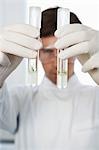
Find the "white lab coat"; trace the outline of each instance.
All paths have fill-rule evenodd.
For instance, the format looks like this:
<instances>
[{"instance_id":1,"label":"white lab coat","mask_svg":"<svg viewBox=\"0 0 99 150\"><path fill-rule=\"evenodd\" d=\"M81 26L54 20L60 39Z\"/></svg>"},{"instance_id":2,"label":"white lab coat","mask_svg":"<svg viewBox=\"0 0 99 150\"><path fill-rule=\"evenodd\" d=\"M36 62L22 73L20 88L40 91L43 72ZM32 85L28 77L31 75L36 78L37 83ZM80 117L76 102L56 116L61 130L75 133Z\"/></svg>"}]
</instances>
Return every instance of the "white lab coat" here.
<instances>
[{"instance_id":1,"label":"white lab coat","mask_svg":"<svg viewBox=\"0 0 99 150\"><path fill-rule=\"evenodd\" d=\"M21 87L16 88L11 91L7 92L7 88L5 84L0 91L0 127L14 133L17 125L16 119L19 112L20 113L20 117L19 132L16 133L16 149L19 150L99 150L99 87L94 87L82 85L79 82L76 76L73 76L69 81L67 88L62 90L58 89L52 82L45 78L39 87L35 87L35 88L31 86L27 87Z\"/></svg>"}]
</instances>

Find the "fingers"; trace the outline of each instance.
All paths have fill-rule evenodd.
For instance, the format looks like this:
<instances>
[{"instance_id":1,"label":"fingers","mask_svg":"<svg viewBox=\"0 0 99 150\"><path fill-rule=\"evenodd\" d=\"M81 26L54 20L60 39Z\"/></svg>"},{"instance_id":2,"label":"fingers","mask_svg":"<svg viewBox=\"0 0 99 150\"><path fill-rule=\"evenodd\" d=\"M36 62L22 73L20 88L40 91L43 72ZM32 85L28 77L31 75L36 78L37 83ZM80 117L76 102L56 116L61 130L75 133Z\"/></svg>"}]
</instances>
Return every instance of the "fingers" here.
<instances>
[{"instance_id":1,"label":"fingers","mask_svg":"<svg viewBox=\"0 0 99 150\"><path fill-rule=\"evenodd\" d=\"M58 38L55 44L55 48L58 49L63 49L65 50L60 52L59 57L63 59L71 57L82 54L88 53L90 49L89 48L90 42L94 36L95 35L95 31L88 27L80 24L71 24L67 25L63 27L55 32L56 37L58 37Z\"/></svg>"},{"instance_id":2,"label":"fingers","mask_svg":"<svg viewBox=\"0 0 99 150\"><path fill-rule=\"evenodd\" d=\"M55 37L56 35L57 40L55 44L55 47L58 49L64 49L59 55L60 58L64 59L80 55L80 54L84 54L89 53L90 57L86 63L84 65L82 69L83 72L86 72L93 69L98 68L99 68L99 60L98 43L97 38L98 40L97 32L86 26L79 24L70 24L61 28L55 32Z\"/></svg>"},{"instance_id":3,"label":"fingers","mask_svg":"<svg viewBox=\"0 0 99 150\"><path fill-rule=\"evenodd\" d=\"M10 64L11 66L11 63L9 59L6 54L5 54L1 52L0 53L0 65L8 67Z\"/></svg>"},{"instance_id":4,"label":"fingers","mask_svg":"<svg viewBox=\"0 0 99 150\"><path fill-rule=\"evenodd\" d=\"M89 31L83 31L71 33L65 36L64 36L56 41L55 46L57 49L63 49L76 44L79 43L86 41L92 40L90 39L93 37L94 33L94 31L92 30Z\"/></svg>"},{"instance_id":5,"label":"fingers","mask_svg":"<svg viewBox=\"0 0 99 150\"><path fill-rule=\"evenodd\" d=\"M38 40L30 37L31 36L27 36L23 34L18 33L10 31L8 31L4 32L4 34L2 36L3 39L7 41L15 43L24 47L26 47L33 50L37 50L41 48L42 47L42 43Z\"/></svg>"},{"instance_id":6,"label":"fingers","mask_svg":"<svg viewBox=\"0 0 99 150\"><path fill-rule=\"evenodd\" d=\"M69 24L65 25L64 27L62 27L59 29L55 31L55 36L58 38L60 38L66 35L71 33L78 32L85 30L89 30L92 29L88 27L81 24Z\"/></svg>"},{"instance_id":7,"label":"fingers","mask_svg":"<svg viewBox=\"0 0 99 150\"><path fill-rule=\"evenodd\" d=\"M2 52L11 54L16 55L21 57L32 58L36 57L37 54L38 53L33 50L38 50L41 48L42 48L42 44L39 40L35 39L39 36L39 32L38 29L37 29L32 26L24 24L17 24L15 25L11 25L5 28L4 29L4 30L1 36L0 41L0 51L2 51Z\"/></svg>"},{"instance_id":8,"label":"fingers","mask_svg":"<svg viewBox=\"0 0 99 150\"><path fill-rule=\"evenodd\" d=\"M82 71L84 72L88 72L90 70L97 68L99 68L99 53L97 53L91 57L83 66Z\"/></svg>"},{"instance_id":9,"label":"fingers","mask_svg":"<svg viewBox=\"0 0 99 150\"><path fill-rule=\"evenodd\" d=\"M21 57L30 58L35 58L37 54L37 52L22 46L15 43L10 42L8 41L2 40L0 44L0 51L2 51L2 52L11 54L16 55Z\"/></svg>"},{"instance_id":10,"label":"fingers","mask_svg":"<svg viewBox=\"0 0 99 150\"><path fill-rule=\"evenodd\" d=\"M6 31L10 31L23 34L27 36L29 36L33 38L35 38L39 37L39 33L40 35L39 30L32 26L27 24L16 24L14 25L10 25L5 28Z\"/></svg>"},{"instance_id":11,"label":"fingers","mask_svg":"<svg viewBox=\"0 0 99 150\"><path fill-rule=\"evenodd\" d=\"M76 56L81 54L88 53L89 49L89 42L84 42L77 44L68 48L63 50L63 51L60 52L59 56L61 59L65 59Z\"/></svg>"}]
</instances>

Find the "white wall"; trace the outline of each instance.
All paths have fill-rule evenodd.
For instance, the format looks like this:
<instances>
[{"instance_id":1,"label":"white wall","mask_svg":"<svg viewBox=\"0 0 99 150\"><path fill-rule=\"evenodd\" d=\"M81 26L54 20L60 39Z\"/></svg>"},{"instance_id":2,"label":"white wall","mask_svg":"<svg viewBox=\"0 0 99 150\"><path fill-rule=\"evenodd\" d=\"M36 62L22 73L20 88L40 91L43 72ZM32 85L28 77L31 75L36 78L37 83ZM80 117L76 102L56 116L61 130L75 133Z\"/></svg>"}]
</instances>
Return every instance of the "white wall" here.
<instances>
[{"instance_id":1,"label":"white wall","mask_svg":"<svg viewBox=\"0 0 99 150\"><path fill-rule=\"evenodd\" d=\"M27 0L0 0L0 25L4 25L3 26L10 24L19 23L25 23L26 17L26 6Z\"/></svg>"}]
</instances>

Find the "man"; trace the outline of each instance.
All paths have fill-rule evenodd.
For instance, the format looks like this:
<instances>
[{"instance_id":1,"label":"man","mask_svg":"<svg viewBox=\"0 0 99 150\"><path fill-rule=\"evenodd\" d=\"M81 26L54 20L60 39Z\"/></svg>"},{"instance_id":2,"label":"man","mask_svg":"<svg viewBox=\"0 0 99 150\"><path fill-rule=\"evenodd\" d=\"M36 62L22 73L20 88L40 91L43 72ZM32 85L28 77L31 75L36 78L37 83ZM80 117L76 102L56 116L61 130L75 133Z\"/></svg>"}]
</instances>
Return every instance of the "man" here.
<instances>
[{"instance_id":1,"label":"man","mask_svg":"<svg viewBox=\"0 0 99 150\"><path fill-rule=\"evenodd\" d=\"M99 87L82 86L79 82L77 78L74 74L74 58L69 58L69 75L68 88L61 90L56 87L56 54L57 48L64 48L69 47L70 53L68 49L64 51L66 59L70 55L74 56L80 53L85 53L84 48L81 52L82 47L86 46L83 42L89 41L94 36L89 36L89 32L87 32L87 36L78 37L77 35L82 33L82 31L86 32L86 27L90 32L90 28L84 26L79 24L69 25L68 28L64 27L60 30L56 31L57 13L57 8L49 9L43 12L41 34L42 44L36 38L38 34L37 30L30 26L24 25L18 25L7 28L6 30L10 32L10 41L5 33L2 39L6 45L2 44L2 49L1 56L5 57L1 60L2 64L0 72L2 76L0 76L1 81L0 98L0 127L13 133L16 133L16 146L18 150L33 150L75 150L99 150L99 141L98 143L99 136L99 101L98 103L99 95ZM22 87L20 86L8 92L6 85L4 81L14 68L18 65L22 58L20 57L29 57L30 55L27 51L27 47L30 53L35 53L35 51L32 52L31 49L33 50L40 49L40 59L44 68L45 72L45 77L40 86L33 88L32 86L26 87ZM71 13L71 23L81 23L75 15ZM71 54L72 45L78 47L78 42L80 46L80 51L79 49ZM45 47L56 44L54 48L49 50L45 50ZM66 36L71 36L74 31L77 31L75 38L70 38ZM15 37L17 33L17 39L12 39L12 32ZM19 126L17 125L17 118L19 121ZM62 52L59 56L63 58ZM16 64L13 60L17 58ZM8 67L7 62L11 63ZM19 51L22 46L21 53ZM95 48L99 46L94 45ZM93 56L92 52L91 54L92 58ZM31 34L31 29L33 30ZM6 54L6 52L11 54ZM17 135L17 130L19 131ZM68 54L65 52L68 51ZM12 61L13 63L13 68L12 65ZM17 57L14 55L18 55ZM78 41L76 40L81 39Z\"/></svg>"}]
</instances>

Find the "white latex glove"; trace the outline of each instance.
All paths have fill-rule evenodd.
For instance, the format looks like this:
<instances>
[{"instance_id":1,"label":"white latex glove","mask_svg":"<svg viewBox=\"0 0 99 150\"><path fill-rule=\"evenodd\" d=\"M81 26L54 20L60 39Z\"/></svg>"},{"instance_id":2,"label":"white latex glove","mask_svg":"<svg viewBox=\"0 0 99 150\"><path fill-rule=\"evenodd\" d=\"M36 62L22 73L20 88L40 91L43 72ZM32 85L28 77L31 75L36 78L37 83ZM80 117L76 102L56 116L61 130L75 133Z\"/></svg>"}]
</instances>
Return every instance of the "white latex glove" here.
<instances>
[{"instance_id":1,"label":"white latex glove","mask_svg":"<svg viewBox=\"0 0 99 150\"><path fill-rule=\"evenodd\" d=\"M77 56L81 54L89 54L90 57L89 58L84 64L82 70L84 72L86 72L95 68L99 68L99 31L96 31L92 29L89 27L85 26L81 24L68 24L70 25L66 25L58 30L56 30L55 35L58 39L56 43L55 42L55 47L58 49L64 49L64 51L61 51L61 53L59 55L60 58L64 59L69 58L75 56Z\"/></svg>"},{"instance_id":2,"label":"white latex glove","mask_svg":"<svg viewBox=\"0 0 99 150\"><path fill-rule=\"evenodd\" d=\"M38 40L37 41L37 37L39 37L39 31L37 29L30 25L22 24L14 24L16 25L11 25L2 29L1 28L0 37L0 85L1 87L4 81L8 76L20 63L23 57L24 58L32 58L36 57L37 54L36 50L38 50L42 47L42 43Z\"/></svg>"}]
</instances>

